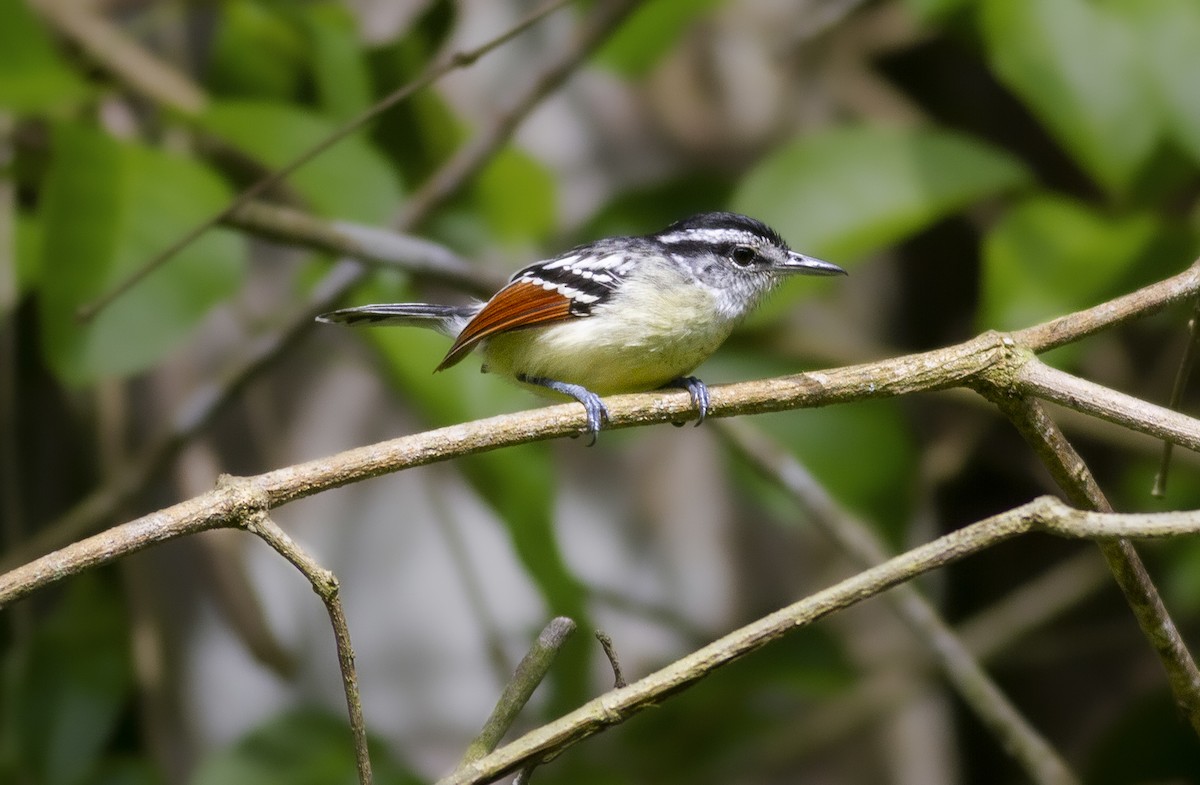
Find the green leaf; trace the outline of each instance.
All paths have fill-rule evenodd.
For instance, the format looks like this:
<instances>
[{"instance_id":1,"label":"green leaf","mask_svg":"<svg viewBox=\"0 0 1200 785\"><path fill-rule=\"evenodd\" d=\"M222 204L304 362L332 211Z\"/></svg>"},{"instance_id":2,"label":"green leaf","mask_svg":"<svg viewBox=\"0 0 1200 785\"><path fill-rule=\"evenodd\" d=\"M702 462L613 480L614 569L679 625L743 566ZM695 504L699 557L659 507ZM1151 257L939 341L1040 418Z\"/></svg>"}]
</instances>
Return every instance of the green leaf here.
<instances>
[{"instance_id":1,"label":"green leaf","mask_svg":"<svg viewBox=\"0 0 1200 785\"><path fill-rule=\"evenodd\" d=\"M0 3L0 108L18 113L54 111L64 109L86 97L89 90L83 80L62 61L45 30L30 10L28 4L18 0Z\"/></svg>"},{"instance_id":2,"label":"green leaf","mask_svg":"<svg viewBox=\"0 0 1200 785\"><path fill-rule=\"evenodd\" d=\"M796 456L830 494L874 524L897 551L903 547L905 527L909 522L918 456L912 435L900 405L893 401L858 402L854 407L835 407L767 415L757 422L777 441ZM784 514L790 519L804 521L789 498ZM773 371L743 378L754 378L786 372L776 366ZM754 493L757 498L770 498L770 494Z\"/></svg>"},{"instance_id":3,"label":"green leaf","mask_svg":"<svg viewBox=\"0 0 1200 785\"><path fill-rule=\"evenodd\" d=\"M421 90L386 112L373 123L372 135L376 144L394 160L409 182L423 181L439 165L451 156L467 136L464 125L457 120L454 112L436 90ZM380 91L391 91L398 85L407 84L424 70L427 63L448 45L448 37L456 27L457 5L449 0L434 0L411 24L407 33L367 53L373 82Z\"/></svg>"},{"instance_id":4,"label":"green leaf","mask_svg":"<svg viewBox=\"0 0 1200 785\"><path fill-rule=\"evenodd\" d=\"M14 668L13 690L5 709L4 734L10 736L4 746L16 751L19 768L31 781L48 785L79 785L95 771L114 732L122 712L133 696L127 625L120 595L90 573L74 579L49 617L40 624L31 639L9 664Z\"/></svg>"},{"instance_id":5,"label":"green leaf","mask_svg":"<svg viewBox=\"0 0 1200 785\"><path fill-rule=\"evenodd\" d=\"M132 373L148 367L180 341L215 304L235 291L241 280L245 247L238 235L223 229L212 230L153 272L84 325L76 321L77 310L111 288L228 202L230 193L224 182L198 162L133 144L120 143L94 130L66 123L56 129L52 161L42 205L41 324L45 358L62 380L79 385L102 376Z\"/></svg>"},{"instance_id":6,"label":"green leaf","mask_svg":"<svg viewBox=\"0 0 1200 785\"><path fill-rule=\"evenodd\" d=\"M206 84L213 93L225 97L237 96L260 99L295 100L300 97L308 68L309 45L302 31L278 10L255 0L225 0L220 6L220 12L206 75Z\"/></svg>"},{"instance_id":7,"label":"green leaf","mask_svg":"<svg viewBox=\"0 0 1200 785\"><path fill-rule=\"evenodd\" d=\"M1200 163L1200 82L1196 79L1200 71L1200 4L1192 0L1121 0L1108 6L1121 14L1131 28L1139 33L1139 43L1145 64L1150 96L1157 106L1167 133L1195 162Z\"/></svg>"},{"instance_id":8,"label":"green leaf","mask_svg":"<svg viewBox=\"0 0 1200 785\"><path fill-rule=\"evenodd\" d=\"M299 709L278 716L250 733L230 749L209 758L201 763L191 780L191 785L354 785L358 783L353 745L347 718L317 709ZM393 757L378 740L370 739L369 744L374 781L383 785L415 785L423 781Z\"/></svg>"},{"instance_id":9,"label":"green leaf","mask_svg":"<svg viewBox=\"0 0 1200 785\"><path fill-rule=\"evenodd\" d=\"M319 213L371 223L384 223L400 203L401 189L386 160L360 135L343 139L300 168L288 180ZM288 105L251 101L227 101L214 103L199 120L201 125L256 159L275 169L285 165L336 131L335 123L308 112Z\"/></svg>"},{"instance_id":10,"label":"green leaf","mask_svg":"<svg viewBox=\"0 0 1200 785\"><path fill-rule=\"evenodd\" d=\"M341 122L350 120L368 107L372 100L368 73L359 43L355 20L349 11L341 5L323 2L299 8L300 21L308 35L312 50L312 68L318 100L326 115Z\"/></svg>"},{"instance_id":11,"label":"green leaf","mask_svg":"<svg viewBox=\"0 0 1200 785\"><path fill-rule=\"evenodd\" d=\"M795 248L842 264L895 242L983 198L1026 183L1030 175L1019 162L1002 152L963 135L931 129L908 130L855 126L799 139L774 152L751 170L734 193L732 207L773 225Z\"/></svg>"},{"instance_id":12,"label":"green leaf","mask_svg":"<svg viewBox=\"0 0 1200 785\"><path fill-rule=\"evenodd\" d=\"M999 78L1022 99L1062 143L1070 154L1105 188L1116 194L1125 192L1153 150L1160 132L1157 109L1146 87L1136 31L1099 4L1085 0L986 0L982 11L983 30L992 65Z\"/></svg>"},{"instance_id":13,"label":"green leaf","mask_svg":"<svg viewBox=\"0 0 1200 785\"><path fill-rule=\"evenodd\" d=\"M906 4L917 18L927 23L938 23L955 14L968 8L976 2L976 0L906 0Z\"/></svg>"},{"instance_id":14,"label":"green leaf","mask_svg":"<svg viewBox=\"0 0 1200 785\"><path fill-rule=\"evenodd\" d=\"M544 239L556 225L554 179L540 162L517 148L507 147L494 156L480 173L473 190L490 229L499 239L526 244Z\"/></svg>"},{"instance_id":15,"label":"green leaf","mask_svg":"<svg viewBox=\"0 0 1200 785\"><path fill-rule=\"evenodd\" d=\"M1162 231L1159 221L1150 214L1108 215L1079 202L1048 196L1035 196L1014 208L988 233L983 246L983 279L979 320L980 329L1010 329L1028 326L1061 314L1094 304L1112 292Z\"/></svg>"},{"instance_id":16,"label":"green leaf","mask_svg":"<svg viewBox=\"0 0 1200 785\"><path fill-rule=\"evenodd\" d=\"M679 41L690 26L716 4L716 0L655 0L642 4L607 41L596 55L597 61L629 77L643 76Z\"/></svg>"}]
</instances>

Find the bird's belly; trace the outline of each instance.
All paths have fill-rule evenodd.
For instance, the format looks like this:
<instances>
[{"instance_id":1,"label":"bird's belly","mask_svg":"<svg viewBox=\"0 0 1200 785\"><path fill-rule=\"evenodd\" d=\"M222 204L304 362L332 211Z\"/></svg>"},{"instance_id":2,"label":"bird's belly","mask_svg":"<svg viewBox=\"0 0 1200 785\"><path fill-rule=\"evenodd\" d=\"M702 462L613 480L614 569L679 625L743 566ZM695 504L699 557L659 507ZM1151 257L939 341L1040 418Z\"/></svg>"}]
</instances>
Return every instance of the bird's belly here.
<instances>
[{"instance_id":1,"label":"bird's belly","mask_svg":"<svg viewBox=\"0 0 1200 785\"><path fill-rule=\"evenodd\" d=\"M496 335L489 339L484 349L486 370L512 377L536 377L578 384L600 395L655 389L690 372L712 354L728 336L734 325L730 322L712 319L712 308L707 302L681 303L675 298L668 314L651 302L637 308L622 307L620 320L605 309L591 316Z\"/></svg>"}]
</instances>

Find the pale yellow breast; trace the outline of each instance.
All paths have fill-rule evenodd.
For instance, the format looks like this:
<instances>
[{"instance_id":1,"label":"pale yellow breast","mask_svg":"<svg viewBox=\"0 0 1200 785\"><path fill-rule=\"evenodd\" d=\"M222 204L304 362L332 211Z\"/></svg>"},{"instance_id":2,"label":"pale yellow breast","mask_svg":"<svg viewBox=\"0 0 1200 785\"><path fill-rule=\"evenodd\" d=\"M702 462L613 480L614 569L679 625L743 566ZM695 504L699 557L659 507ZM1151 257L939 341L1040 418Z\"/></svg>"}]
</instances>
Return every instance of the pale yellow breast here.
<instances>
[{"instance_id":1,"label":"pale yellow breast","mask_svg":"<svg viewBox=\"0 0 1200 785\"><path fill-rule=\"evenodd\" d=\"M657 275L623 287L611 302L596 308L591 316L493 336L483 347L486 371L512 377L521 376L540 377L581 385L601 395L654 389L690 372L714 352L730 333L735 323L717 317L712 292L698 285L681 285L669 267Z\"/></svg>"}]
</instances>

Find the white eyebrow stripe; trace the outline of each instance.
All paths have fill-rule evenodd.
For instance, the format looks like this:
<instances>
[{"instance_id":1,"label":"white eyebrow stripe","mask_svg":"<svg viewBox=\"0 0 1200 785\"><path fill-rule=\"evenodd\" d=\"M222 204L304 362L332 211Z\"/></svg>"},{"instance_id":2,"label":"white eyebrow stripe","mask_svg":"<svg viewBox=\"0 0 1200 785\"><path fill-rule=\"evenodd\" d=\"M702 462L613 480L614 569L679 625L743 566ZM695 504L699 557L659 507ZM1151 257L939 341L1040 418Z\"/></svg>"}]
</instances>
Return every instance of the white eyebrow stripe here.
<instances>
[{"instance_id":1,"label":"white eyebrow stripe","mask_svg":"<svg viewBox=\"0 0 1200 785\"><path fill-rule=\"evenodd\" d=\"M695 228L680 230L672 233L659 236L657 240L668 245L687 242L697 242L715 244L742 242L749 244L761 241L756 236L742 230L734 229L716 229Z\"/></svg>"}]
</instances>

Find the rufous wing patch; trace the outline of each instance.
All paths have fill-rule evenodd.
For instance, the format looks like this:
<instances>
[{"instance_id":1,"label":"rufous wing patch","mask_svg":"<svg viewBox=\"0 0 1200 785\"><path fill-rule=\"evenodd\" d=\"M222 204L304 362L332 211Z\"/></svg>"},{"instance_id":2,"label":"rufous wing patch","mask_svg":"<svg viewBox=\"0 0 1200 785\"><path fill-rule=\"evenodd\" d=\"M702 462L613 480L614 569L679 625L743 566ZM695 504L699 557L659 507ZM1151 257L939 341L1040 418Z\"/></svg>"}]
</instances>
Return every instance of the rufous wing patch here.
<instances>
[{"instance_id":1,"label":"rufous wing patch","mask_svg":"<svg viewBox=\"0 0 1200 785\"><path fill-rule=\"evenodd\" d=\"M510 284L495 294L461 332L435 372L452 366L463 359L478 342L494 334L572 318L570 307L572 300L553 289L546 290L542 285L527 281L520 281Z\"/></svg>"}]
</instances>

